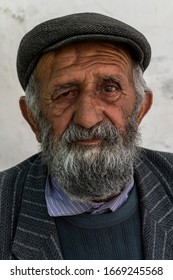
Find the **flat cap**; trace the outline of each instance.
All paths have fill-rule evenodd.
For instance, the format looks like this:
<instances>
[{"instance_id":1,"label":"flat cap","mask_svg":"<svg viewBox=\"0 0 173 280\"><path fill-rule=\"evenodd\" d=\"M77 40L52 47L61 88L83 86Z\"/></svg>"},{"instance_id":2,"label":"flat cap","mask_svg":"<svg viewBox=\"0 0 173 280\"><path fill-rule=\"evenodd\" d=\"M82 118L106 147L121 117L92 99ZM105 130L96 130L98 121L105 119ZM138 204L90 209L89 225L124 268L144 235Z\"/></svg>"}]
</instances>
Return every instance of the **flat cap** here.
<instances>
[{"instance_id":1,"label":"flat cap","mask_svg":"<svg viewBox=\"0 0 173 280\"><path fill-rule=\"evenodd\" d=\"M36 26L24 36L20 43L17 56L17 71L19 80L23 89L26 89L29 79L41 55L46 52L57 49L73 42L88 41L101 40L122 43L126 45L134 60L136 60L144 71L149 64L151 57L151 49L147 40L143 34L127 24L116 19L97 13L78 13L76 14L72 14L46 21Z\"/></svg>"}]
</instances>

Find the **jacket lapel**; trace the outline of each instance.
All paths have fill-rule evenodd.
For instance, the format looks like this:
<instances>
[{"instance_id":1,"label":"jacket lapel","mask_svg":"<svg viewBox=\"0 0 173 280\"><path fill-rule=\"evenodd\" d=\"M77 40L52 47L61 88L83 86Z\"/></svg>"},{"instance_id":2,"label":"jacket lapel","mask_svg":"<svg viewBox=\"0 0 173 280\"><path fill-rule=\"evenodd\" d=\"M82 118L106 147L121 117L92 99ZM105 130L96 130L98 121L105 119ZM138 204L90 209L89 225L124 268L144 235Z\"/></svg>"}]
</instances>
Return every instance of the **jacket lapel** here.
<instances>
[{"instance_id":1,"label":"jacket lapel","mask_svg":"<svg viewBox=\"0 0 173 280\"><path fill-rule=\"evenodd\" d=\"M15 235L12 250L14 256L18 259L62 259L58 237L56 228L54 220L48 215L47 210L45 198L45 188L47 173L47 168L43 165L39 156L36 160L31 166L26 176L25 183L23 190L22 202L21 209L19 217Z\"/></svg>"},{"instance_id":2,"label":"jacket lapel","mask_svg":"<svg viewBox=\"0 0 173 280\"><path fill-rule=\"evenodd\" d=\"M158 170L151 160L144 153L142 159L138 163L136 167L135 175L135 179L140 199L140 205L142 218L143 238L144 253L145 259L172 259L173 253L173 204L168 195L166 190L168 189L168 183L170 186L170 180L173 179L168 177L166 178L162 176L160 169Z\"/></svg>"}]
</instances>

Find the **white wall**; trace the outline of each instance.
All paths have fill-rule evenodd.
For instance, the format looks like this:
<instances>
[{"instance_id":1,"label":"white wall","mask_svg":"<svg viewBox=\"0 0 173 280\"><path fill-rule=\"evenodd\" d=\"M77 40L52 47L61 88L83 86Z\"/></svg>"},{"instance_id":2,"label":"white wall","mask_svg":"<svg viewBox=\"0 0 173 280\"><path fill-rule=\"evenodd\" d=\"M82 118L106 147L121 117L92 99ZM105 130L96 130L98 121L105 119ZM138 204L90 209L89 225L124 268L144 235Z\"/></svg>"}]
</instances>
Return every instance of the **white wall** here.
<instances>
[{"instance_id":1,"label":"white wall","mask_svg":"<svg viewBox=\"0 0 173 280\"><path fill-rule=\"evenodd\" d=\"M15 68L17 48L22 36L34 26L42 21L71 13L92 11L106 14L110 16L115 17L135 27L145 34L151 44L153 52L152 61L145 75L147 81L154 93L154 104L152 109L142 124L143 146L166 151L173 151L173 49L173 0L80 0L0 0L0 104L0 170L7 168L23 160L37 151L38 147L37 143L30 129L21 116L18 106L18 99L23 93L18 81Z\"/></svg>"}]
</instances>

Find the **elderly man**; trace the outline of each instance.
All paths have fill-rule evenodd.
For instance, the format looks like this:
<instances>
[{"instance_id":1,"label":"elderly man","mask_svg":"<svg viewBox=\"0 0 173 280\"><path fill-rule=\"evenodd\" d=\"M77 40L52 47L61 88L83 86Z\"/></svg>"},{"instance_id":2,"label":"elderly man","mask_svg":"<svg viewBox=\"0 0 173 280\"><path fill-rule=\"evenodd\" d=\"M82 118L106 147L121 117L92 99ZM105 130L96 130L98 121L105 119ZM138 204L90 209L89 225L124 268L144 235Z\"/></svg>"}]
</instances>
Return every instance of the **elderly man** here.
<instances>
[{"instance_id":1,"label":"elderly man","mask_svg":"<svg viewBox=\"0 0 173 280\"><path fill-rule=\"evenodd\" d=\"M1 205L0 230L0 259L173 259L173 158L171 154L139 148L140 134L137 127L152 105L152 93L142 76L150 61L151 52L149 43L141 33L128 25L115 19L95 13L80 13L53 19L40 24L24 36L19 47L17 61L17 71L21 85L26 95L20 98L20 107L24 117L31 127L41 145L41 152L12 168L0 174Z\"/></svg>"}]
</instances>

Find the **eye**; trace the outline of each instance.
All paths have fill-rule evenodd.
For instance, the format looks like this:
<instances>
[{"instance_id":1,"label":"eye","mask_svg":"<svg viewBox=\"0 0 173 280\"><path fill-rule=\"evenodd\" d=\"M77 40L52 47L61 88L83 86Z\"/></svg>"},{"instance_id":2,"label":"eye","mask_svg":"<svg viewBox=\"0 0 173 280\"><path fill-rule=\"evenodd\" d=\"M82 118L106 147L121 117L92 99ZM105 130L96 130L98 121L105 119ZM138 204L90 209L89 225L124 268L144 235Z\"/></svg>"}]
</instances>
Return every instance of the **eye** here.
<instances>
[{"instance_id":1,"label":"eye","mask_svg":"<svg viewBox=\"0 0 173 280\"><path fill-rule=\"evenodd\" d=\"M69 95L70 93L70 91L66 91L68 92L65 92L59 95L62 96L64 97Z\"/></svg>"},{"instance_id":2,"label":"eye","mask_svg":"<svg viewBox=\"0 0 173 280\"><path fill-rule=\"evenodd\" d=\"M66 91L63 91L65 92L59 91L54 92L52 96L52 100L55 101L59 102L66 101L74 99L77 95L77 90L70 90Z\"/></svg>"},{"instance_id":3,"label":"eye","mask_svg":"<svg viewBox=\"0 0 173 280\"><path fill-rule=\"evenodd\" d=\"M103 79L98 87L99 91L99 97L104 100L113 102L118 100L122 93L122 88L119 82L120 81L115 80L111 78L107 78Z\"/></svg>"},{"instance_id":4,"label":"eye","mask_svg":"<svg viewBox=\"0 0 173 280\"><path fill-rule=\"evenodd\" d=\"M119 89L118 86L112 85L106 85L104 88L105 92L114 92L118 90Z\"/></svg>"},{"instance_id":5,"label":"eye","mask_svg":"<svg viewBox=\"0 0 173 280\"><path fill-rule=\"evenodd\" d=\"M67 97L72 98L76 96L77 94L77 90L70 90L65 92L64 92L59 95L59 97Z\"/></svg>"},{"instance_id":6,"label":"eye","mask_svg":"<svg viewBox=\"0 0 173 280\"><path fill-rule=\"evenodd\" d=\"M111 82L104 84L102 86L102 93L106 95L104 96L111 97L117 97L117 95L119 95L121 91L120 85L117 83L109 83Z\"/></svg>"}]
</instances>

